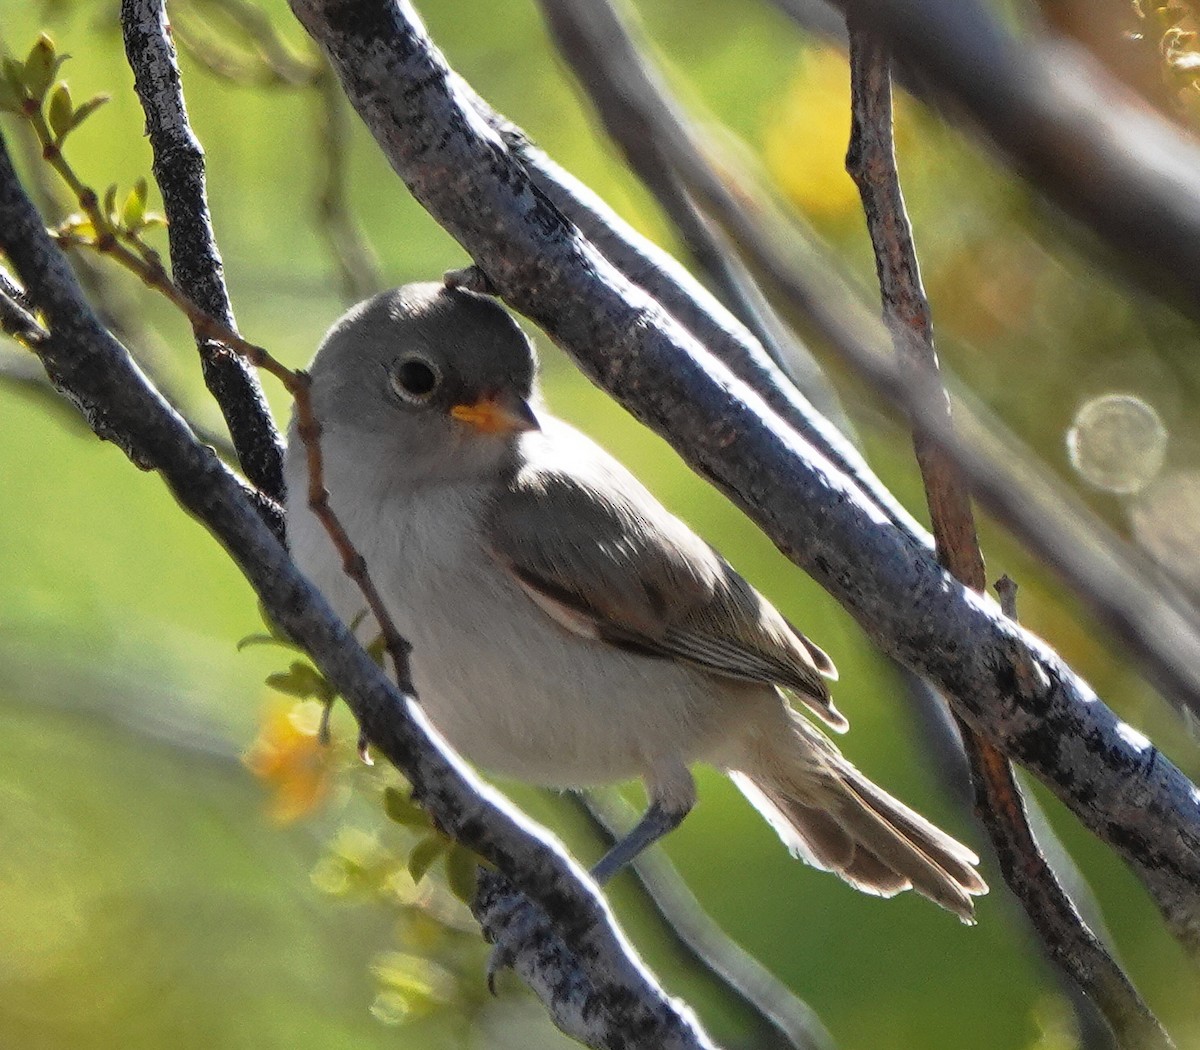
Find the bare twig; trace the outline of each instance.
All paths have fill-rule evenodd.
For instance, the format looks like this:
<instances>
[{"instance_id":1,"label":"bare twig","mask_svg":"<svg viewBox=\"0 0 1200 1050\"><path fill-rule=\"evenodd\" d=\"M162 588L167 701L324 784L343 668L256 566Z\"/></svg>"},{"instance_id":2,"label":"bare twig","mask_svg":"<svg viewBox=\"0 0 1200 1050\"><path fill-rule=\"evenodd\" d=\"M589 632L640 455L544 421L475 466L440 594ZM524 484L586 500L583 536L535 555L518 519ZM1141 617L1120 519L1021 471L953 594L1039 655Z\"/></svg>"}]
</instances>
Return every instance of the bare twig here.
<instances>
[{"instance_id":1,"label":"bare twig","mask_svg":"<svg viewBox=\"0 0 1200 1050\"><path fill-rule=\"evenodd\" d=\"M886 50L867 23L854 16L849 21L852 125L846 167L859 189L876 261L884 317L900 360L914 384L926 384L931 405L938 404L946 430L953 426L949 401L941 384L930 309L922 286L913 238L896 168L893 142L890 61ZM960 718L959 727L975 785L976 809L997 854L1007 884L1020 901L1045 951L1077 984L1095 998L1122 1047L1166 1047L1173 1044L1118 965L1088 928L1050 868L1031 831L1013 768L1003 754ZM969 498L957 467L938 443L930 441L920 418L913 420L913 441L929 507L939 561L959 580L980 594L986 586L983 563Z\"/></svg>"},{"instance_id":2,"label":"bare twig","mask_svg":"<svg viewBox=\"0 0 1200 1050\"><path fill-rule=\"evenodd\" d=\"M338 271L344 297L348 303L356 302L380 290L382 282L377 258L352 215L347 198L347 187L349 178L350 134L348 105L333 72L322 59L321 68L313 83L318 96L318 109L315 117L316 145L315 153L319 166L315 204L316 225L325 238Z\"/></svg>"},{"instance_id":3,"label":"bare twig","mask_svg":"<svg viewBox=\"0 0 1200 1050\"><path fill-rule=\"evenodd\" d=\"M189 125L174 48L168 36L165 0L122 0L122 24L127 56L134 72L135 88L142 103L154 157L154 173L162 195L167 218L172 268L179 287L204 315L218 320L228 331L236 329L208 212L203 151ZM245 474L266 499L277 503L283 497L282 442L252 368L200 329L195 331L205 379L223 413ZM271 526L282 533L282 515L278 511L271 515ZM88 209L99 235L105 228Z\"/></svg>"},{"instance_id":4,"label":"bare twig","mask_svg":"<svg viewBox=\"0 0 1200 1050\"><path fill-rule=\"evenodd\" d=\"M1121 1047L1169 1047L1174 1045L1127 976L1099 938L1092 932L1044 857L1025 817L1024 803L1018 787L1011 803L1021 817L1008 822L1009 836L993 836L993 843L1008 885L1020 899L1037 930L1046 953L1072 978L1099 1010ZM1016 583L1004 575L994 584L1006 615L1016 622Z\"/></svg>"},{"instance_id":5,"label":"bare twig","mask_svg":"<svg viewBox=\"0 0 1200 1050\"><path fill-rule=\"evenodd\" d=\"M695 129L677 116L678 107L646 69L629 34L608 0L592 0L583 8L572 0L544 0L563 18L577 17L570 30L584 40L596 74L623 87L616 100L626 109L617 124L646 128L695 197L723 226L766 278L770 289L798 309L838 354L883 397L894 402L913 418L924 418L929 440L938 443L969 480L978 500L1081 596L1097 616L1142 663L1152 681L1174 705L1200 714L1200 625L1192 608L1138 567L1146 559L1116 542L1085 507L1061 505L1064 498L1046 499L1047 486L1030 487L1027 464L1019 473L1010 466L1014 444L961 409L964 437L944 425L940 408L941 394L913 381L884 350L879 326L836 275L836 266L800 241L801 230L772 214L767 222L761 213L770 205L749 196L744 180L728 187L729 165L713 166ZM881 486L864 465L852 475L873 496ZM789 423L794 420L775 405L756 382L751 384ZM778 229L789 229L786 243L778 235ZM911 519L893 517L902 528ZM920 529L909 534L924 541ZM809 441L811 431L797 428Z\"/></svg>"},{"instance_id":6,"label":"bare twig","mask_svg":"<svg viewBox=\"0 0 1200 1050\"><path fill-rule=\"evenodd\" d=\"M173 18L177 21L178 12L207 9L220 15L241 33L253 48L252 52L234 50L227 31L200 29L186 32L188 53L213 73L235 81L263 86L304 86L312 84L320 74L320 65L309 56L296 54L278 31L270 17L259 7L244 0L189 0L173 5Z\"/></svg>"},{"instance_id":7,"label":"bare twig","mask_svg":"<svg viewBox=\"0 0 1200 1050\"><path fill-rule=\"evenodd\" d=\"M1036 31L1017 38L981 0L832 0L843 12L858 9L871 18L906 67L921 75L921 81L1008 156L1012 164L1067 213L1093 229L1153 295L1168 299L1194 318L1200 315L1200 143L1157 113L1107 73L1078 46Z\"/></svg>"},{"instance_id":8,"label":"bare twig","mask_svg":"<svg viewBox=\"0 0 1200 1050\"><path fill-rule=\"evenodd\" d=\"M328 244L342 287L344 300L352 304L378 291L382 285L377 258L350 211L347 195L349 172L349 125L345 100L328 65L321 58L302 59L293 54L272 22L259 9L241 0L204 0L199 5L216 9L239 28L257 46L253 54L234 51L222 36L198 28L180 33L176 23L175 39L189 55L217 77L235 83L306 91L315 94L314 121L316 172L314 199L315 225Z\"/></svg>"},{"instance_id":9,"label":"bare twig","mask_svg":"<svg viewBox=\"0 0 1200 1050\"><path fill-rule=\"evenodd\" d=\"M631 872L678 944L694 961L754 1013L759 1027L748 1036L748 1044L759 1050L788 1047L798 1050L832 1050L834 1041L814 1011L756 959L737 944L705 912L662 850L648 850L639 855L630 865ZM637 813L615 791L569 795L595 828L611 846L636 819Z\"/></svg>"},{"instance_id":10,"label":"bare twig","mask_svg":"<svg viewBox=\"0 0 1200 1050\"><path fill-rule=\"evenodd\" d=\"M718 484L796 561L847 608L882 649L956 698L974 726L1043 779L1092 831L1114 847L1142 879L1177 936L1200 950L1200 819L1192 784L1158 751L1140 743L1048 647L946 575L923 545L895 526L846 478L801 441L667 312L631 283L531 185L520 162L479 115L474 100L429 40L410 4L388 0L291 0L293 9L327 52L351 100L419 201L462 243L505 299L538 322L592 377L674 445L688 463ZM853 344L877 361L874 342L853 327ZM1187 642L1182 662L1200 673L1196 647ZM1028 660L1037 671L1034 682L1025 683L1014 672ZM889 385L897 380L893 368L883 368Z\"/></svg>"},{"instance_id":11,"label":"bare twig","mask_svg":"<svg viewBox=\"0 0 1200 1050\"><path fill-rule=\"evenodd\" d=\"M51 337L37 349L52 380L78 404L97 433L118 443L138 466L159 470L181 504L211 529L251 582L275 622L311 653L317 666L346 700L375 747L408 778L418 799L447 833L491 862L545 911L592 991L589 1016L607 1024L611 1045L635 1046L628 1033L639 1033L641 1045L683 1049L711 1046L691 1018L679 1013L613 929L605 907L580 870L552 845L536 836L502 802L433 741L411 696L400 693L353 638L319 593L297 572L282 545L255 510L252 491L195 439L180 418L153 392L124 350L95 319L63 257L46 234L41 219L22 190L0 138L0 244L45 319Z\"/></svg>"},{"instance_id":12,"label":"bare twig","mask_svg":"<svg viewBox=\"0 0 1200 1050\"><path fill-rule=\"evenodd\" d=\"M852 129L845 166L859 190L873 247L882 302L882 313L905 376L912 387L923 387L929 411L912 419L914 447L924 486L939 561L962 582L981 594L987 584L969 493L957 465L927 431L924 420L935 411L947 431L953 426L949 400L941 381L929 305L922 286L913 239L895 165L892 137L891 80L887 55L855 21L850 23Z\"/></svg>"}]
</instances>

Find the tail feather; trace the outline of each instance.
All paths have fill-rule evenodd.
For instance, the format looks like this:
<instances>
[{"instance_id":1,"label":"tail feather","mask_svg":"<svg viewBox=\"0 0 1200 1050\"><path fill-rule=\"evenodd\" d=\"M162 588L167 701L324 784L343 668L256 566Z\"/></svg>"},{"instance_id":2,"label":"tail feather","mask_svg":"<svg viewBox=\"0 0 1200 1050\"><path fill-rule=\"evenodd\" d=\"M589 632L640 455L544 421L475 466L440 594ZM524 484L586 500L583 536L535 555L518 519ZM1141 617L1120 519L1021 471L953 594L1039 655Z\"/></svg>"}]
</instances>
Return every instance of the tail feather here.
<instances>
[{"instance_id":1,"label":"tail feather","mask_svg":"<svg viewBox=\"0 0 1200 1050\"><path fill-rule=\"evenodd\" d=\"M864 777L822 734L796 716L794 733L760 739L741 770L731 771L731 777L759 812L768 820L791 851L817 868L834 872L855 888L875 896L890 897L910 888L952 912L967 924L974 921L973 897L987 892L987 886L973 866L979 862L974 853Z\"/></svg>"}]
</instances>

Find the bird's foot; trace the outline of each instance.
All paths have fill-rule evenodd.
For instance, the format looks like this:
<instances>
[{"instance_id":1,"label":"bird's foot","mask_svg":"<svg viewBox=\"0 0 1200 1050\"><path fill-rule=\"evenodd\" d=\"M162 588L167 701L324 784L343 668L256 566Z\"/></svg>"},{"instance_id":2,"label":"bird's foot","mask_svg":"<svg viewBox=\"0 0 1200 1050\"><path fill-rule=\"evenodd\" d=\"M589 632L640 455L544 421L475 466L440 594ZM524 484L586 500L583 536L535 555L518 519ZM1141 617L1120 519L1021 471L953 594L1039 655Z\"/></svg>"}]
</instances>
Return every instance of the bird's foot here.
<instances>
[{"instance_id":1,"label":"bird's foot","mask_svg":"<svg viewBox=\"0 0 1200 1050\"><path fill-rule=\"evenodd\" d=\"M543 911L496 871L482 871L480 877L473 909L483 928L485 935L494 945L489 957L486 972L487 986L492 995L496 995L496 979L505 970L513 967L521 953L526 950L540 937L547 922Z\"/></svg>"},{"instance_id":2,"label":"bird's foot","mask_svg":"<svg viewBox=\"0 0 1200 1050\"><path fill-rule=\"evenodd\" d=\"M533 937L539 933L545 920L536 905L523 895L515 894L509 914L503 921L488 960L486 975L488 990L494 997L497 993L496 986L497 977L506 970L513 967L522 951L526 949Z\"/></svg>"}]
</instances>

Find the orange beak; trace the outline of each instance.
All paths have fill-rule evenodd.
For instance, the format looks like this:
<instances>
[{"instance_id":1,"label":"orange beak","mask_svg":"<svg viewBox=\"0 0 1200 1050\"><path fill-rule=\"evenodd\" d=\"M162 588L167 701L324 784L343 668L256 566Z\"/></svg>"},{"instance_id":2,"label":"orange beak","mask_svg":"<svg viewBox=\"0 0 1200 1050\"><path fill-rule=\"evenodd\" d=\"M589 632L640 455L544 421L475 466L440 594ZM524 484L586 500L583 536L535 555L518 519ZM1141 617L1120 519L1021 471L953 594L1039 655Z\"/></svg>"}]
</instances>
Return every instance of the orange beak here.
<instances>
[{"instance_id":1,"label":"orange beak","mask_svg":"<svg viewBox=\"0 0 1200 1050\"><path fill-rule=\"evenodd\" d=\"M482 398L473 403L453 405L449 413L454 419L470 424L482 433L491 434L509 434L540 429L539 422L527 402L516 396L504 394Z\"/></svg>"}]
</instances>

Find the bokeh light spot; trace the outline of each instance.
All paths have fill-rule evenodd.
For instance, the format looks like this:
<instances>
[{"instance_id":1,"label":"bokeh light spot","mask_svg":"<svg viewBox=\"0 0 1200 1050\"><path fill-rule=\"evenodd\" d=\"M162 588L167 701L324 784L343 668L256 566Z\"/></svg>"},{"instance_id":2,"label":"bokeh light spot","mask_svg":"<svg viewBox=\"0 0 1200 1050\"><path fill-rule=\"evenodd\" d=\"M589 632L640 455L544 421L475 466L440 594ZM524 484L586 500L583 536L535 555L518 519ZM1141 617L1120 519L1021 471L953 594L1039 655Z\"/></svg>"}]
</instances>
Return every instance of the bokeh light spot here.
<instances>
[{"instance_id":1,"label":"bokeh light spot","mask_svg":"<svg viewBox=\"0 0 1200 1050\"><path fill-rule=\"evenodd\" d=\"M1113 393L1091 399L1079 409L1065 437L1071 464L1087 483L1098 489L1119 494L1137 493L1155 479L1164 461L1168 435L1160 416L1149 403L1134 395Z\"/></svg>"}]
</instances>

